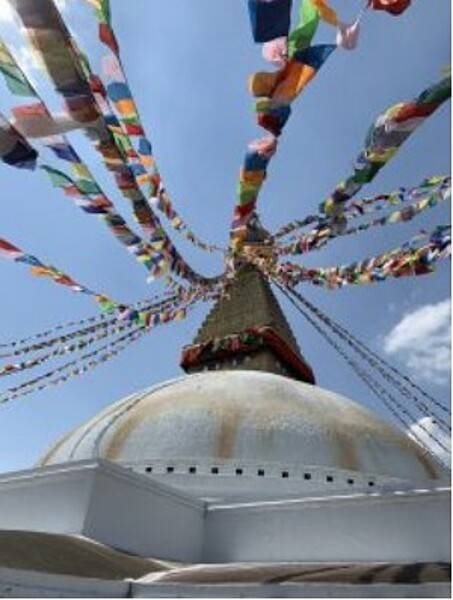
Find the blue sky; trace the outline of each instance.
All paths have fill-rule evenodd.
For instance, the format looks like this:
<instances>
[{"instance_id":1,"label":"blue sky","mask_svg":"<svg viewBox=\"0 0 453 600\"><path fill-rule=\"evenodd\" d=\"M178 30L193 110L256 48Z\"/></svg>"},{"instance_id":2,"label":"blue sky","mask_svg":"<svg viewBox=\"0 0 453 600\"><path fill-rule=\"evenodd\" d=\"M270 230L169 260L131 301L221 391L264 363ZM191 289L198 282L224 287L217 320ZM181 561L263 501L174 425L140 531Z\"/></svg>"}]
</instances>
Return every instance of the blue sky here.
<instances>
[{"instance_id":1,"label":"blue sky","mask_svg":"<svg viewBox=\"0 0 453 600\"><path fill-rule=\"evenodd\" d=\"M246 84L249 73L267 68L251 38L245 0L112 0L113 18L129 80L167 186L176 205L202 239L226 245L238 171L247 142L258 137ZM414 0L412 8L399 18L371 12L366 15L358 48L351 52L338 50L296 103L260 199L262 222L271 230L311 212L348 173L374 117L391 103L412 98L440 76L441 69L450 62L450 1ZM0 406L0 471L29 467L53 440L115 400L151 384L180 375L178 363L181 346L192 340L209 306L201 306L186 321L156 329L112 361L67 384ZM114 297L129 302L155 294L160 285L145 283L146 273L93 217L87 216L49 184L44 174L21 172L0 163L1 207L1 236L65 270L79 280ZM329 291L304 286L301 292L377 350L389 349L389 338L402 321L415 313L410 330L429 316L434 324L417 339L420 351L430 347L434 361L438 346L449 347L450 268L446 261L433 276L389 281L382 284ZM94 314L97 309L89 299L46 281L30 277L23 266L1 261L0 341L9 341L65 321ZM367 196L419 183L426 176L450 173L450 109L449 102L422 126L372 184L363 189ZM387 416L384 410L310 326L282 298L282 303L305 355L315 370L319 385L350 397ZM391 226L333 242L325 250L304 258L307 264L328 265L347 263L399 245L420 229L450 222L449 208L444 203L408 225ZM79 0L59 0L72 31L98 68L102 53L91 11ZM419 381L444 402L449 396L448 376L431 371L429 356L415 364L411 342L391 339L399 350L390 355L397 366L411 368ZM70 136L125 216L130 215L126 202L116 193L110 177L82 135ZM203 253L173 235L175 242L194 267L205 273L218 273L222 267L220 257ZM0 6L0 31L27 64L31 60L17 29ZM362 4L362 0L331 0L343 22L352 19ZM61 101L53 92L44 74L35 70L31 72L52 108L59 109ZM5 112L18 102L0 81L0 109ZM322 25L315 42L333 42L335 31ZM11 386L20 378L3 378L1 389Z\"/></svg>"}]
</instances>

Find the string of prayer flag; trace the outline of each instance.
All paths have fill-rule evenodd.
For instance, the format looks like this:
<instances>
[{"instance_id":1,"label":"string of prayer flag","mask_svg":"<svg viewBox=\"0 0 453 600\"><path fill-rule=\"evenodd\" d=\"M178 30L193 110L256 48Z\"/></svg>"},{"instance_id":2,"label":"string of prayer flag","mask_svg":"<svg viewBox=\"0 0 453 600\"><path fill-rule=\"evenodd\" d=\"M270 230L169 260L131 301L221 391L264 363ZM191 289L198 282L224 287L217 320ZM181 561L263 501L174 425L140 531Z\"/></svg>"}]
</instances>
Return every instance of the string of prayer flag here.
<instances>
[{"instance_id":1,"label":"string of prayer flag","mask_svg":"<svg viewBox=\"0 0 453 600\"><path fill-rule=\"evenodd\" d=\"M0 393L0 405L28 394L41 391L46 388L64 383L70 379L83 374L114 357L125 348L150 330L159 325L181 320L186 318L189 307L185 307L157 315L151 318L147 323L141 324L130 332L124 334L114 341L104 345L95 350L32 379L10 388Z\"/></svg>"},{"instance_id":2,"label":"string of prayer flag","mask_svg":"<svg viewBox=\"0 0 453 600\"><path fill-rule=\"evenodd\" d=\"M0 377L12 375L41 365L52 359L82 350L91 345L101 340L114 335L134 326L134 322L128 322L119 324L112 328L104 328L87 338L80 338L70 344L66 344L59 346L50 352L31 359L25 360L15 363L9 363L0 367Z\"/></svg>"},{"instance_id":3,"label":"string of prayer flag","mask_svg":"<svg viewBox=\"0 0 453 600\"><path fill-rule=\"evenodd\" d=\"M357 45L362 10L353 24L349 25L340 22L335 11L330 7L326 0L301 0L299 14L299 22L289 34L290 22L291 2L258 0L249 0L249 10L253 36L255 42L264 43L263 56L279 68L276 72L256 72L249 80L250 93L256 98L255 108L258 125L270 133L272 137L260 139L257 147L249 147L240 173L235 210L231 226L233 251L239 251L257 221L256 208L259 193L266 178L268 165L277 148L277 139L281 134L291 114L291 105L311 81L338 45L350 50ZM338 29L337 44L311 45L321 19Z\"/></svg>"},{"instance_id":4,"label":"string of prayer flag","mask_svg":"<svg viewBox=\"0 0 453 600\"><path fill-rule=\"evenodd\" d=\"M433 272L438 261L451 257L451 226L439 226L428 235L424 230L401 246L377 256L360 261L336 267L324 268L311 268L301 267L292 263L284 263L276 268L277 275L285 285L294 286L302 282L307 282L329 289L335 289L351 284L358 285L385 281L389 277L397 278L401 277L425 275ZM415 247L424 237L429 237L429 243L419 247Z\"/></svg>"},{"instance_id":5,"label":"string of prayer flag","mask_svg":"<svg viewBox=\"0 0 453 600\"><path fill-rule=\"evenodd\" d=\"M335 45L320 45L310 47L297 53L288 61L283 69L274 73L257 73L250 79L250 91L257 98L256 107L258 124L270 133L271 137L261 139L250 146L245 158L239 179L237 199L232 225L233 237L237 239L253 217L256 207L258 195L266 177L268 165L277 148L277 140L291 113L291 105L314 76L336 47Z\"/></svg>"},{"instance_id":6,"label":"string of prayer flag","mask_svg":"<svg viewBox=\"0 0 453 600\"><path fill-rule=\"evenodd\" d=\"M351 235L361 233L375 227L404 222L408 222L426 210L437 206L440 202L445 201L451 198L451 185L447 187L440 187L436 190L432 190L414 202L401 209L395 210L384 216L375 218L367 222L363 222L358 225L350 227L340 232L336 232L329 224L319 227L288 244L277 247L276 251L278 255L292 254L293 255L301 254L322 248L331 240L341 236Z\"/></svg>"},{"instance_id":7,"label":"string of prayer flag","mask_svg":"<svg viewBox=\"0 0 453 600\"><path fill-rule=\"evenodd\" d=\"M47 388L62 384L75 377L83 374L114 357L129 345L134 342L147 332L145 326L140 326L116 340L108 343L98 349L87 354L78 359L74 359L62 366L51 370L39 376L6 390L0 394L0 405L32 393L41 391ZM63 375L55 376L66 371L69 371Z\"/></svg>"},{"instance_id":8,"label":"string of prayer flag","mask_svg":"<svg viewBox=\"0 0 453 600\"><path fill-rule=\"evenodd\" d=\"M25 252L10 242L4 239L0 239L0 256L18 263L29 265L31 274L38 277L48 277L58 284L66 287L77 293L81 293L92 296L95 299L102 311L107 312L111 312L121 305L104 295L94 291L84 285L79 283L70 276L54 266L43 263L40 259L33 255Z\"/></svg>"},{"instance_id":9,"label":"string of prayer flag","mask_svg":"<svg viewBox=\"0 0 453 600\"><path fill-rule=\"evenodd\" d=\"M448 76L424 90L419 96L412 101L399 103L390 107L378 117L371 127L367 135L364 148L358 157L354 166L353 173L344 181L339 184L331 195L320 207L321 211L338 223L342 222L345 203L358 193L365 184L371 182L377 174L392 158L410 135L451 96L451 78Z\"/></svg>"},{"instance_id":10,"label":"string of prayer flag","mask_svg":"<svg viewBox=\"0 0 453 600\"><path fill-rule=\"evenodd\" d=\"M415 187L411 188L400 187L396 190L389 193L382 194L353 201L345 207L345 215L349 219L363 216L370 213L383 210L390 207L409 201L422 198L432 193L433 194L447 190L451 187L451 176L434 176L425 179L422 183ZM316 223L321 227L327 226L328 221L325 215L319 213L317 214L308 215L303 219L295 220L279 228L272 236L277 240L297 230Z\"/></svg>"},{"instance_id":11,"label":"string of prayer flag","mask_svg":"<svg viewBox=\"0 0 453 600\"><path fill-rule=\"evenodd\" d=\"M39 333L14 341L0 345L0 358L10 358L32 353L58 345L64 345L75 339L80 339L99 331L116 325L120 322L124 322L126 315L126 306L123 310L119 309L115 315L100 314L86 319L60 324ZM191 302L198 295L196 289L184 293L168 295L160 295L133 304L129 309L141 312L150 312L155 313L178 307L185 303ZM60 332L70 328L70 331Z\"/></svg>"},{"instance_id":12,"label":"string of prayer flag","mask_svg":"<svg viewBox=\"0 0 453 600\"><path fill-rule=\"evenodd\" d=\"M103 98L99 99L99 95L93 90L106 120L108 127L118 142L126 145L128 151L126 155L131 172L137 184L146 187L146 195L152 208L156 208L164 214L174 230L184 235L187 240L199 248L211 252L224 250L216 246L207 244L199 239L175 209L167 191L164 186L153 151L151 143L147 137L119 55L119 45L115 38L114 49L107 41L114 35L111 24L111 12L108 0L103 1L102 7L96 1L92 2L88 0L95 10L99 23L100 40L110 48L112 54L105 56L103 60L104 74L108 82L106 86L101 85L98 91L102 88L104 92ZM130 137L138 137L138 150L134 150ZM115 106L118 118L110 111L110 102ZM111 32L105 37L105 31Z\"/></svg>"},{"instance_id":13,"label":"string of prayer flag","mask_svg":"<svg viewBox=\"0 0 453 600\"><path fill-rule=\"evenodd\" d=\"M167 268L162 254L157 254L151 245L147 244L130 229L123 218L115 211L112 203L103 192L91 173L87 165L82 162L77 153L65 136L59 135L45 138L40 141L53 152L58 158L69 162L76 177L75 181L61 171L45 164L41 165L42 169L48 174L54 186L62 188L65 194L73 198L74 203L87 213L98 215L106 224L115 237L150 271L153 277L157 276ZM44 117L51 120L52 116L23 71L7 47L3 44L7 57L8 65L27 86L28 93L40 100L37 104L15 107L13 113L18 123L22 123L29 118Z\"/></svg>"}]
</instances>

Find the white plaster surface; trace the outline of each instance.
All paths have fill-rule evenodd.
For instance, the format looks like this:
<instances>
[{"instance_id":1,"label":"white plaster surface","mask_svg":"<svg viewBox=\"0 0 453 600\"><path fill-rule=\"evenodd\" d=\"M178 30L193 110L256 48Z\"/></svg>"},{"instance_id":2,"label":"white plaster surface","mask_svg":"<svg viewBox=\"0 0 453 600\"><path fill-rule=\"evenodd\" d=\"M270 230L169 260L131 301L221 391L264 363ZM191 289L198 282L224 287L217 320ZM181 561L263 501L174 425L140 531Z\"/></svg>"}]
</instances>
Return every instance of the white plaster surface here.
<instances>
[{"instance_id":1,"label":"white plaster surface","mask_svg":"<svg viewBox=\"0 0 453 600\"><path fill-rule=\"evenodd\" d=\"M114 478L107 470L102 470L95 479L91 501L84 525L84 535L125 551L147 556L188 561L196 561L200 557L203 533L204 505L194 499L183 496L177 491L129 472L126 477L121 477L119 471Z\"/></svg>"},{"instance_id":2,"label":"white plaster surface","mask_svg":"<svg viewBox=\"0 0 453 600\"><path fill-rule=\"evenodd\" d=\"M436 477L436 466L407 435L380 419L369 410L337 394L275 374L249 371L226 371L195 374L165 383L117 402L55 444L41 461L45 465L77 460L103 458L127 464L140 462L192 460L210 460L213 464L222 459L238 463L252 459L265 465L296 463L411 479L427 479Z\"/></svg>"},{"instance_id":3,"label":"white plaster surface","mask_svg":"<svg viewBox=\"0 0 453 600\"><path fill-rule=\"evenodd\" d=\"M0 529L13 529L56 533L79 534L121 550L142 556L187 562L286 561L341 561L356 562L379 561L450 561L450 490L427 488L423 490L382 490L372 494L357 494L296 498L283 496L277 501L240 502L223 504L202 502L176 489L111 463L86 461L7 475L0 478Z\"/></svg>"},{"instance_id":4,"label":"white plaster surface","mask_svg":"<svg viewBox=\"0 0 453 600\"><path fill-rule=\"evenodd\" d=\"M82 533L85 519L91 497L95 473L93 468L80 465L75 468L69 468L53 467L46 469L29 470L7 474L0 476L0 529L14 529L34 531L46 531L56 533Z\"/></svg>"},{"instance_id":5,"label":"white plaster surface","mask_svg":"<svg viewBox=\"0 0 453 600\"><path fill-rule=\"evenodd\" d=\"M408 480L343 469L298 463L264 463L259 460L239 460L217 459L214 464L210 458L194 460L179 458L175 460L156 460L150 462L123 463L138 473L149 476L155 481L161 482L210 503L231 501L236 502L297 497L296 498L337 494L341 492L354 493L369 493L391 489L412 489L417 482ZM438 482L419 480L420 486L437 487ZM170 465L173 470L171 474L166 470ZM213 465L216 469L216 474L211 473ZM241 468L241 475L237 474L237 468Z\"/></svg>"},{"instance_id":6,"label":"white plaster surface","mask_svg":"<svg viewBox=\"0 0 453 600\"><path fill-rule=\"evenodd\" d=\"M343 496L255 503L236 505L215 506L208 510L202 560L206 562L255 561L291 561L364 562L383 561L396 562L439 561L450 562L450 489L391 492L373 495Z\"/></svg>"},{"instance_id":7,"label":"white plaster surface","mask_svg":"<svg viewBox=\"0 0 453 600\"><path fill-rule=\"evenodd\" d=\"M112 463L83 462L11 474L0 478L0 529L36 531L55 533L80 534L119 549L143 556L170 557L176 560L194 561L199 558L202 543L204 504L164 485L150 480Z\"/></svg>"}]
</instances>

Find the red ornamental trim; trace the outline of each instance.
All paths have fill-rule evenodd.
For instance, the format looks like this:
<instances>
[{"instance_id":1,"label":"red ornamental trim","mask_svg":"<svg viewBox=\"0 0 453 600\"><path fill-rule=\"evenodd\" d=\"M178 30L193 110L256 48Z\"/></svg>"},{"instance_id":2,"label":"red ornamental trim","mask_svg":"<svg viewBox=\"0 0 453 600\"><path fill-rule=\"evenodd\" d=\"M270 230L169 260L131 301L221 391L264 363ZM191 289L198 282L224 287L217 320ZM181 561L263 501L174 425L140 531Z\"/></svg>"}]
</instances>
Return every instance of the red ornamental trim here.
<instances>
[{"instance_id":1,"label":"red ornamental trim","mask_svg":"<svg viewBox=\"0 0 453 600\"><path fill-rule=\"evenodd\" d=\"M214 339L204 343L190 346L183 349L180 365L185 370L199 366L206 362L220 360L240 354L251 354L262 348L268 347L274 352L281 362L302 380L315 385L315 378L311 367L300 358L272 327L266 326L249 327L242 332L220 339Z\"/></svg>"}]
</instances>

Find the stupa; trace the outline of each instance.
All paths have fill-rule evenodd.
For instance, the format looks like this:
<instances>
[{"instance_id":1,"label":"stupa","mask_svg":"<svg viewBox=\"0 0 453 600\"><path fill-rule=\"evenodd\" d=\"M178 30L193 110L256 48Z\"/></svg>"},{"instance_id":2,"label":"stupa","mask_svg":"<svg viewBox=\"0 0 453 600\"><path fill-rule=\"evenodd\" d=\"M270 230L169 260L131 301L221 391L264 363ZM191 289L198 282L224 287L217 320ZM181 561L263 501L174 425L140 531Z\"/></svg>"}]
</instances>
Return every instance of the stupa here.
<instances>
[{"instance_id":1,"label":"stupa","mask_svg":"<svg viewBox=\"0 0 453 600\"><path fill-rule=\"evenodd\" d=\"M191 345L183 348L181 364L187 375L141 391L115 403L56 442L30 470L5 475L0 478L0 562L0 595L91 595L117 597L277 596L282 597L446 597L450 595L450 476L418 443L361 405L317 386L312 369L303 355L268 282L254 266L242 266L227 293L209 313Z\"/></svg>"}]
</instances>

